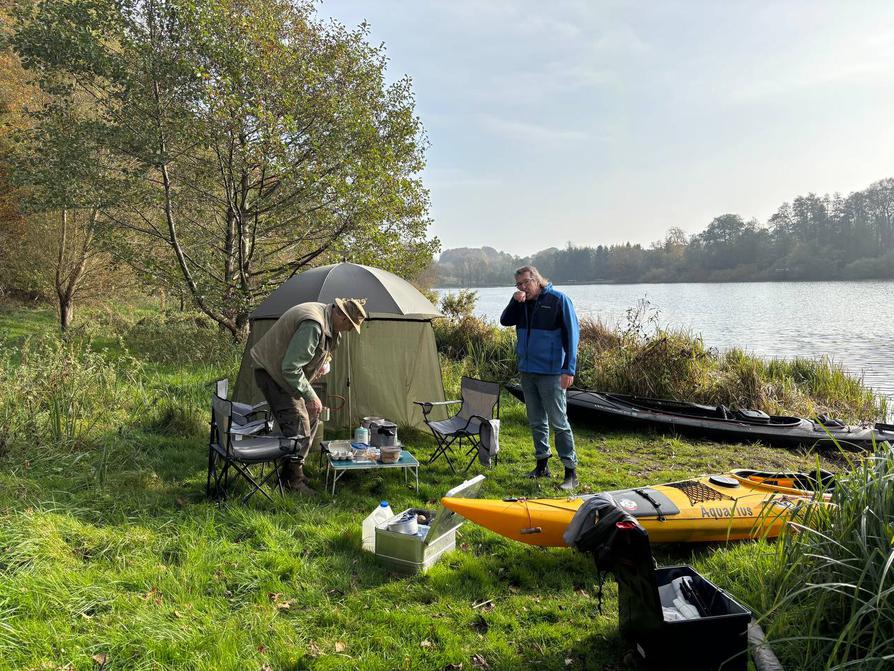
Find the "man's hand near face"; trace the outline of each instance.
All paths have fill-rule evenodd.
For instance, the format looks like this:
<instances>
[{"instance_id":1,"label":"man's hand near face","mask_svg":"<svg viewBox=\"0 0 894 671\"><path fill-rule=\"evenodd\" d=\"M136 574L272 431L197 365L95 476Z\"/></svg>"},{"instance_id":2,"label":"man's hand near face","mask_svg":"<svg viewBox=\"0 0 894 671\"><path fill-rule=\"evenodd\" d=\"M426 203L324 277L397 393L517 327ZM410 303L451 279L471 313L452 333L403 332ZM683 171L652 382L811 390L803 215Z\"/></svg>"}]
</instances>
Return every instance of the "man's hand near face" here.
<instances>
[{"instance_id":1,"label":"man's hand near face","mask_svg":"<svg viewBox=\"0 0 894 671\"><path fill-rule=\"evenodd\" d=\"M513 296L513 299L518 302L525 302L530 297L536 298L537 294L535 291L530 296L529 293L533 280L529 275L528 277L518 278L517 276L515 286L516 290Z\"/></svg>"}]
</instances>

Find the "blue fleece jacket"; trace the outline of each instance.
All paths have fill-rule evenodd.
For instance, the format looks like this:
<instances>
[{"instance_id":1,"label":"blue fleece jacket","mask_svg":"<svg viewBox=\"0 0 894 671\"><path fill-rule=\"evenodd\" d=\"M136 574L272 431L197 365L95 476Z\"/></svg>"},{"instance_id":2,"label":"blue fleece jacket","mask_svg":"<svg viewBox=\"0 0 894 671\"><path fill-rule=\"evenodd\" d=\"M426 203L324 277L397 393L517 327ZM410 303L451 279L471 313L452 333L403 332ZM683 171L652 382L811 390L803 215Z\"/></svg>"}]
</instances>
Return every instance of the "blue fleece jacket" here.
<instances>
[{"instance_id":1,"label":"blue fleece jacket","mask_svg":"<svg viewBox=\"0 0 894 671\"><path fill-rule=\"evenodd\" d=\"M502 326L517 326L517 352L518 368L520 372L543 374L575 374L579 334L578 320L571 300L549 284L541 290L537 298L523 303L511 299L500 318Z\"/></svg>"}]
</instances>

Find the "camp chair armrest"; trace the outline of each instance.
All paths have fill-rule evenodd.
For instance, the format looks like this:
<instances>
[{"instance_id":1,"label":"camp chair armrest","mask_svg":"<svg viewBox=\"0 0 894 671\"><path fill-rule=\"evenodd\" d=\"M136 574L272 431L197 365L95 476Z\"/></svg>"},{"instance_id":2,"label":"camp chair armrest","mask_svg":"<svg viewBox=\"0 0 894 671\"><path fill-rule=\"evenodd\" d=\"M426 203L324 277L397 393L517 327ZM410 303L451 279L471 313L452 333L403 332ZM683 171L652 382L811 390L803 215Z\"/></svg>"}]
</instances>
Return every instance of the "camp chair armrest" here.
<instances>
[{"instance_id":1,"label":"camp chair armrest","mask_svg":"<svg viewBox=\"0 0 894 671\"><path fill-rule=\"evenodd\" d=\"M254 410L245 417L251 421L270 421L270 412L269 408Z\"/></svg>"},{"instance_id":2,"label":"camp chair armrest","mask_svg":"<svg viewBox=\"0 0 894 671\"><path fill-rule=\"evenodd\" d=\"M262 417L265 419L270 419L271 410L268 401L263 401L251 406L251 411L247 415L247 417L252 417L257 416Z\"/></svg>"},{"instance_id":3,"label":"camp chair armrest","mask_svg":"<svg viewBox=\"0 0 894 671\"><path fill-rule=\"evenodd\" d=\"M489 418L479 415L471 415L468 419L466 425L460 431L466 431L473 420L478 420L482 423L490 421L493 418Z\"/></svg>"},{"instance_id":4,"label":"camp chair armrest","mask_svg":"<svg viewBox=\"0 0 894 671\"><path fill-rule=\"evenodd\" d=\"M254 404L243 403L237 402L233 402L232 409L232 414L240 419L244 422L248 422L255 421L261 418L265 419L269 419L270 413L269 403L264 401Z\"/></svg>"},{"instance_id":5,"label":"camp chair armrest","mask_svg":"<svg viewBox=\"0 0 894 671\"><path fill-rule=\"evenodd\" d=\"M231 435L238 436L252 436L265 431L269 431L270 427L270 422L265 419L261 420L256 420L246 424L240 425L235 423L230 425L229 432Z\"/></svg>"},{"instance_id":6,"label":"camp chair armrest","mask_svg":"<svg viewBox=\"0 0 894 671\"><path fill-rule=\"evenodd\" d=\"M413 403L420 406L422 409L424 416L427 417L435 406L438 406L462 403L462 400L446 400L448 401L434 402L426 402L414 401Z\"/></svg>"}]
</instances>

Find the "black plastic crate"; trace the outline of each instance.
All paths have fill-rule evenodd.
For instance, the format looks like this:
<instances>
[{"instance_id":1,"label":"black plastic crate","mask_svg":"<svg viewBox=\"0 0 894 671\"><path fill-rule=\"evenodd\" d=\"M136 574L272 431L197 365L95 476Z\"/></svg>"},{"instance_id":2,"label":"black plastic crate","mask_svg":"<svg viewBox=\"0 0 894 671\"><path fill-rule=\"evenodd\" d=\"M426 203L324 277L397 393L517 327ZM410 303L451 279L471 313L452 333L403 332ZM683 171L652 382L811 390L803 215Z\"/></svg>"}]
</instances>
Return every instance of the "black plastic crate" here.
<instances>
[{"instance_id":1,"label":"black plastic crate","mask_svg":"<svg viewBox=\"0 0 894 671\"><path fill-rule=\"evenodd\" d=\"M618 588L620 631L633 647L638 661L651 669L684 669L688 671L745 671L747 667L747 629L752 614L748 610L688 565L654 568L640 564L639 569L648 568L647 572L633 570L635 563L620 562L615 572ZM682 576L688 576L708 610L708 615L696 619L665 621L662 606L670 605L668 594L671 582Z\"/></svg>"},{"instance_id":2,"label":"black plastic crate","mask_svg":"<svg viewBox=\"0 0 894 671\"><path fill-rule=\"evenodd\" d=\"M592 554L599 571L612 571L618 584L619 626L621 633L634 648L638 665L661 671L746 671L748 658L747 630L752 615L749 611L689 566L656 567L646 530L608 494L597 494L586 501L575 515L566 533L566 542L581 551ZM664 606L671 607L677 593L672 583L679 578L689 578L680 585L681 607L690 612L691 619L665 620Z\"/></svg>"}]
</instances>

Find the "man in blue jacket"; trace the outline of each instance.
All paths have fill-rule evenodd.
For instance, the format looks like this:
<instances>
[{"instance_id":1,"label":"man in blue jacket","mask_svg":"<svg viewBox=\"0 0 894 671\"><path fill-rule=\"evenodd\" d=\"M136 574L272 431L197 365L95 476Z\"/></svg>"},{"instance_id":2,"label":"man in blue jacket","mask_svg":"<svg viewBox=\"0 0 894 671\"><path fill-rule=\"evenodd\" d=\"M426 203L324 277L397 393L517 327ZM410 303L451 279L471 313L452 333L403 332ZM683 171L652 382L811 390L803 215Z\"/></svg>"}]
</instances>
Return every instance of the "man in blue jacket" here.
<instances>
[{"instance_id":1,"label":"man in blue jacket","mask_svg":"<svg viewBox=\"0 0 894 671\"><path fill-rule=\"evenodd\" d=\"M574 380L579 335L578 320L572 303L566 295L554 289L533 266L523 266L515 272L516 291L501 316L500 323L504 326L515 326L517 331L517 362L524 394L528 420L532 433L535 450L536 468L528 474L531 478L550 477L548 462L550 457L549 432L551 425L555 434L556 451L565 468L565 476L561 488L569 492L578 486L576 457L573 434L567 417L566 392Z\"/></svg>"}]
</instances>

